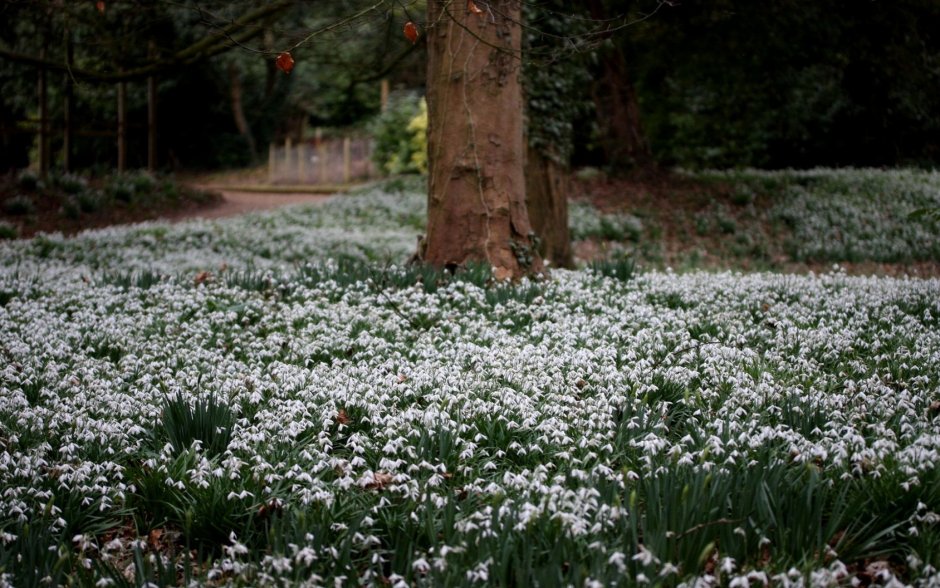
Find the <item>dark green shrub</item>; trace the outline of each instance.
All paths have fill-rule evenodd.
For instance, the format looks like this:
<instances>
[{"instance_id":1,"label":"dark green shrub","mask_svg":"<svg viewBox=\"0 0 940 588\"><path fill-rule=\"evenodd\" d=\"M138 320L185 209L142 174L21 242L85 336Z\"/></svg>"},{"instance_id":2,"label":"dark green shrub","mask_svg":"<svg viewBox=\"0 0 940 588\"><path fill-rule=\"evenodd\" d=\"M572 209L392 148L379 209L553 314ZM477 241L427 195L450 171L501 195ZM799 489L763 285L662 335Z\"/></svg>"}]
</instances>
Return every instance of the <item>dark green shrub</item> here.
<instances>
[{"instance_id":1,"label":"dark green shrub","mask_svg":"<svg viewBox=\"0 0 940 588\"><path fill-rule=\"evenodd\" d=\"M139 195L144 194L148 194L156 188L157 184L156 180L153 175L146 171L139 171L129 176L129 181L135 193Z\"/></svg>"},{"instance_id":2,"label":"dark green shrub","mask_svg":"<svg viewBox=\"0 0 940 588\"><path fill-rule=\"evenodd\" d=\"M34 213L36 208L35 204L31 198L24 194L19 194L5 200L3 204L3 208L6 213L10 215L20 216L27 215Z\"/></svg>"},{"instance_id":3,"label":"dark green shrub","mask_svg":"<svg viewBox=\"0 0 940 588\"><path fill-rule=\"evenodd\" d=\"M67 173L61 175L54 178L55 185L65 193L71 195L79 195L87 189L87 180L79 175Z\"/></svg>"},{"instance_id":4,"label":"dark green shrub","mask_svg":"<svg viewBox=\"0 0 940 588\"><path fill-rule=\"evenodd\" d=\"M18 176L18 184L21 189L28 191L36 191L42 187L42 183L40 180L38 175L32 170L25 170Z\"/></svg>"},{"instance_id":5,"label":"dark green shrub","mask_svg":"<svg viewBox=\"0 0 940 588\"><path fill-rule=\"evenodd\" d=\"M0 221L0 240L10 239L14 239L18 237L18 230L16 226L8 222Z\"/></svg>"},{"instance_id":6,"label":"dark green shrub","mask_svg":"<svg viewBox=\"0 0 940 588\"><path fill-rule=\"evenodd\" d=\"M77 203L81 211L87 213L92 213L104 208L106 197L101 191L96 190L92 191L83 191L76 196Z\"/></svg>"},{"instance_id":7,"label":"dark green shrub","mask_svg":"<svg viewBox=\"0 0 940 588\"><path fill-rule=\"evenodd\" d=\"M605 277L612 278L625 282L632 280L635 275L636 269L636 260L632 257L620 257L615 259L595 261L590 264L591 270L595 273Z\"/></svg>"},{"instance_id":8,"label":"dark green shrub","mask_svg":"<svg viewBox=\"0 0 940 588\"><path fill-rule=\"evenodd\" d=\"M60 213L63 217L74 220L80 218L82 212L82 208L77 197L71 196L64 199L60 208Z\"/></svg>"}]
</instances>

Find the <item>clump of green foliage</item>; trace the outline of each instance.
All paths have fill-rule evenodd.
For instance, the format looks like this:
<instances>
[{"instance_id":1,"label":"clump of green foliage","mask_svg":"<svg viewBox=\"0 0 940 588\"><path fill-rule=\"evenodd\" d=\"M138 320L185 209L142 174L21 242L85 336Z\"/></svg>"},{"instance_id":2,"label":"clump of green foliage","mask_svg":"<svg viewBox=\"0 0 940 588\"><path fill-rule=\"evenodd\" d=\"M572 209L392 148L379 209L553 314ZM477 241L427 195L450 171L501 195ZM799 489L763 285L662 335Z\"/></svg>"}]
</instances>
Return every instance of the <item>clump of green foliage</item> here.
<instances>
[{"instance_id":1,"label":"clump of green foliage","mask_svg":"<svg viewBox=\"0 0 940 588\"><path fill-rule=\"evenodd\" d=\"M416 95L404 95L391 101L388 108L376 118L372 125L372 130L375 140L373 159L382 170L392 175L405 174L427 174L427 135L428 117L427 104L424 98Z\"/></svg>"},{"instance_id":2,"label":"clump of green foliage","mask_svg":"<svg viewBox=\"0 0 940 588\"><path fill-rule=\"evenodd\" d=\"M184 201L200 203L210 201L214 195L183 186L171 176L152 173L142 170L96 177L89 175L65 172L52 172L41 178L35 171L26 169L15 178L0 181L0 216L6 216L11 229L0 230L0 237L9 238L18 235L23 226L33 222L37 216L56 214L69 221L79 221L98 216L116 209L140 210L154 210L169 207Z\"/></svg>"}]
</instances>

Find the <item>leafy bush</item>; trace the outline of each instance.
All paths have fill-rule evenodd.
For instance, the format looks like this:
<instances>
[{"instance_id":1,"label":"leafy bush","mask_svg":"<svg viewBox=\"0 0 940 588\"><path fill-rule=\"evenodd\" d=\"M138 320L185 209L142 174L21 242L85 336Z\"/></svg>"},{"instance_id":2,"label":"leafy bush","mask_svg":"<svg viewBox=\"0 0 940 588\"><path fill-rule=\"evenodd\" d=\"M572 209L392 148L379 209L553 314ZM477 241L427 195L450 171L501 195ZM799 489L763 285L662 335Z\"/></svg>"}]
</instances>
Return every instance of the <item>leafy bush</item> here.
<instances>
[{"instance_id":1,"label":"leafy bush","mask_svg":"<svg viewBox=\"0 0 940 588\"><path fill-rule=\"evenodd\" d=\"M636 260L632 257L623 256L612 259L595 261L590 264L590 268L596 273L602 276L616 279L625 282L632 280L636 273Z\"/></svg>"},{"instance_id":2,"label":"leafy bush","mask_svg":"<svg viewBox=\"0 0 940 588\"><path fill-rule=\"evenodd\" d=\"M389 108L373 122L372 131L376 142L372 158L378 166L390 174L417 173L427 173L427 107L425 99L414 95L405 95L389 103Z\"/></svg>"},{"instance_id":3,"label":"leafy bush","mask_svg":"<svg viewBox=\"0 0 940 588\"><path fill-rule=\"evenodd\" d=\"M65 193L71 195L77 195L82 193L88 188L88 181L83 177L76 174L65 173L53 177L53 184Z\"/></svg>"},{"instance_id":4,"label":"leafy bush","mask_svg":"<svg viewBox=\"0 0 940 588\"><path fill-rule=\"evenodd\" d=\"M42 183L38 175L34 170L26 169L21 172L18 178L18 184L21 189L28 191L34 191L42 187Z\"/></svg>"},{"instance_id":5,"label":"leafy bush","mask_svg":"<svg viewBox=\"0 0 940 588\"><path fill-rule=\"evenodd\" d=\"M18 235L18 231L16 226L8 222L4 221L0 221L0 240L9 239L15 239Z\"/></svg>"},{"instance_id":6,"label":"leafy bush","mask_svg":"<svg viewBox=\"0 0 940 588\"><path fill-rule=\"evenodd\" d=\"M607 241L615 241L619 242L628 241L637 242L640 238L644 229L642 221L634 215L621 213L609 214L604 214L592 205L584 202L573 202L569 208L569 227L572 240L581 240L594 238Z\"/></svg>"},{"instance_id":7,"label":"leafy bush","mask_svg":"<svg viewBox=\"0 0 940 588\"><path fill-rule=\"evenodd\" d=\"M31 214L35 212L36 208L35 204L31 198L24 194L20 194L5 200L3 204L4 211L9 215L22 216Z\"/></svg>"}]
</instances>

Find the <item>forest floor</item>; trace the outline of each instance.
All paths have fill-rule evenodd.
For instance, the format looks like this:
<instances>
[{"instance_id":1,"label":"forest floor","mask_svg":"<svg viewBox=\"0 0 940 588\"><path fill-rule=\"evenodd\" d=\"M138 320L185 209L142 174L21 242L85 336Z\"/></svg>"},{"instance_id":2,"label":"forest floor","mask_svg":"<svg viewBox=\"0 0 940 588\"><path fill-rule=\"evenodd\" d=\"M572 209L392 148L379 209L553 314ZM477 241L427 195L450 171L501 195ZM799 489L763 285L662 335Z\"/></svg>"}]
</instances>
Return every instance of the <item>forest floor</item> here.
<instances>
[{"instance_id":1,"label":"forest floor","mask_svg":"<svg viewBox=\"0 0 940 588\"><path fill-rule=\"evenodd\" d=\"M708 270L737 269L745 271L773 271L787 273L824 273L833 270L834 262L815 259L793 259L790 229L768 212L781 200L782 191L779 187L765 191L753 188L753 178L732 176L719 179L663 172L612 178L601 174L583 176L574 180L571 195L572 204L588 203L602 212L610 219L625 218L636 223L636 229L618 230L618 221L612 222L591 239L573 234L576 259L608 258L619 247L643 265L680 270L704 269ZM940 277L940 262L933 260L874 261L866 258L855 260L840 259L836 265L850 275Z\"/></svg>"},{"instance_id":2,"label":"forest floor","mask_svg":"<svg viewBox=\"0 0 940 588\"><path fill-rule=\"evenodd\" d=\"M584 235L573 229L574 256L582 262L627 255L647 267L671 267L678 270L710 269L769 270L789 273L826 272L833 268L832 262L795 260L786 252L785 231L766 215L776 195L745 190L733 177L718 180L673 173L637 174L616 178L588 170L573 181L571 195L573 217L578 206L594 206L612 220ZM333 195L324 187L264 185L265 177L254 170L178 176L179 194L173 198L138 198L127 203L115 201L70 215L66 214L60 198L36 196L29 214L11 213L10 200L16 198L16 189L0 189L0 221L15 227L19 237L31 237L39 233L60 232L69 236L86 229L153 220L181 221L193 218L223 218L292 205L321 203ZM940 263L934 261L877 262L861 260L839 262L839 267L850 275L878 275L924 277L940 276ZM336 186L337 191L351 187Z\"/></svg>"}]
</instances>

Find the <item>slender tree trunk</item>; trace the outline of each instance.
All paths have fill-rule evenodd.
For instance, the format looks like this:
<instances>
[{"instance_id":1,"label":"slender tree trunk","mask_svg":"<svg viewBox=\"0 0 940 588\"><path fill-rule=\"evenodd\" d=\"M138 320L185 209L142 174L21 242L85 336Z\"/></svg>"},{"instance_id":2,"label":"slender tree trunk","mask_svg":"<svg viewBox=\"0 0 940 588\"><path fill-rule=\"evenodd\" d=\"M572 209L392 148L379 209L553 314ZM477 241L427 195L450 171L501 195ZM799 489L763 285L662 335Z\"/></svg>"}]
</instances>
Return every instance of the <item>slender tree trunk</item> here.
<instances>
[{"instance_id":1,"label":"slender tree trunk","mask_svg":"<svg viewBox=\"0 0 940 588\"><path fill-rule=\"evenodd\" d=\"M126 169L127 140L126 139L127 124L126 111L126 82L118 82L117 91L117 171L122 174Z\"/></svg>"},{"instance_id":2,"label":"slender tree trunk","mask_svg":"<svg viewBox=\"0 0 940 588\"><path fill-rule=\"evenodd\" d=\"M428 0L428 51L429 167L428 232L418 256L438 267L462 266L468 262L485 262L493 266L495 278L502 280L542 270L542 261L531 240L532 231L525 200L523 117L523 100L520 81L521 59L521 8L519 0L494 0L484 15L470 14L466 4L447 0Z\"/></svg>"},{"instance_id":3,"label":"slender tree trunk","mask_svg":"<svg viewBox=\"0 0 940 588\"><path fill-rule=\"evenodd\" d=\"M237 129L244 139L248 147L252 165L257 161L257 150L254 138L244 112L242 97L243 94L240 73L235 63L230 63L228 68L230 81L230 96L232 112Z\"/></svg>"},{"instance_id":4,"label":"slender tree trunk","mask_svg":"<svg viewBox=\"0 0 940 588\"><path fill-rule=\"evenodd\" d=\"M551 158L544 155L537 149L529 146L525 169L527 207L532 227L539 240L539 250L544 258L551 261L554 266L563 267L573 266L568 223L568 207L567 198L570 182L569 170Z\"/></svg>"},{"instance_id":5,"label":"slender tree trunk","mask_svg":"<svg viewBox=\"0 0 940 588\"><path fill-rule=\"evenodd\" d=\"M73 118L74 102L74 83L71 75L66 71L65 78L65 86L63 106L64 130L62 152L63 157L62 161L63 169L66 173L72 171L72 154L74 147L74 122ZM74 60L74 45L70 31L66 31L66 62L70 68Z\"/></svg>"},{"instance_id":6,"label":"slender tree trunk","mask_svg":"<svg viewBox=\"0 0 940 588\"><path fill-rule=\"evenodd\" d=\"M147 78L148 117L147 130L148 143L147 154L148 170L152 172L156 170L157 164L157 91L156 78L152 75ZM151 40L148 47L148 52L151 59L156 59L156 48L155 43Z\"/></svg>"},{"instance_id":7,"label":"slender tree trunk","mask_svg":"<svg viewBox=\"0 0 940 588\"><path fill-rule=\"evenodd\" d=\"M47 74L45 67L40 67L39 71L38 86L39 110L39 172L41 177L45 177L49 170L50 165L48 101ZM40 58L44 60L46 52L45 46L40 51Z\"/></svg>"},{"instance_id":8,"label":"slender tree trunk","mask_svg":"<svg viewBox=\"0 0 940 588\"><path fill-rule=\"evenodd\" d=\"M265 102L273 96L276 84L277 68L274 59L268 59L264 61L266 66L265 91ZM263 47L265 51L270 52L274 51L275 43L274 33L271 28L266 28L263 37Z\"/></svg>"}]
</instances>

